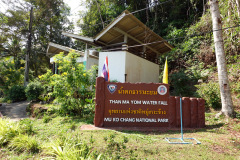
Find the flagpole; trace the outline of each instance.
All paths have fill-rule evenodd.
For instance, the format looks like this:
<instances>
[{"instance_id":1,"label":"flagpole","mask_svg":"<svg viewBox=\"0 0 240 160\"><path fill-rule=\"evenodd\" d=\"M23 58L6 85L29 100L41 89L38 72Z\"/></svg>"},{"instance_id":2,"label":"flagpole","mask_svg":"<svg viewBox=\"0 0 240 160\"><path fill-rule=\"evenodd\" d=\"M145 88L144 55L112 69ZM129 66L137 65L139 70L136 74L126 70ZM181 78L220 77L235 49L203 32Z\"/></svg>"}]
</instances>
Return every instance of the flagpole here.
<instances>
[{"instance_id":1,"label":"flagpole","mask_svg":"<svg viewBox=\"0 0 240 160\"><path fill-rule=\"evenodd\" d=\"M163 76L163 83L168 84L168 70L167 57L166 58L166 59L164 67L164 70L163 73L164 71Z\"/></svg>"},{"instance_id":2,"label":"flagpole","mask_svg":"<svg viewBox=\"0 0 240 160\"><path fill-rule=\"evenodd\" d=\"M183 142L183 130L182 117L182 97L180 97L180 112L181 126L181 139Z\"/></svg>"}]
</instances>

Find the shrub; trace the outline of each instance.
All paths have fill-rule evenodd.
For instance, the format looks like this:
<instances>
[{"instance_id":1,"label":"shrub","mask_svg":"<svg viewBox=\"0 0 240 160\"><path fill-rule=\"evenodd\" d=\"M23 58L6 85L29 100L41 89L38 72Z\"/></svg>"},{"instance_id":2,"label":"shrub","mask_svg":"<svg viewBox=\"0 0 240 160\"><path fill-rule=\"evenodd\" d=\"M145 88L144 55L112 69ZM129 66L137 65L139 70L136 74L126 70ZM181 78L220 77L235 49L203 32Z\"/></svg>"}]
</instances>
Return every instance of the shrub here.
<instances>
[{"instance_id":1,"label":"shrub","mask_svg":"<svg viewBox=\"0 0 240 160\"><path fill-rule=\"evenodd\" d=\"M24 92L25 87L23 86L16 85L12 87L11 87L9 91L9 95L8 98L13 101L13 102L26 100L25 90Z\"/></svg>"},{"instance_id":2,"label":"shrub","mask_svg":"<svg viewBox=\"0 0 240 160\"><path fill-rule=\"evenodd\" d=\"M13 57L4 57L6 58L1 58L0 63L0 92L3 91L1 94L3 94L3 97L7 97L7 96L9 93L9 89L15 85L21 85L24 79L24 61L17 58L18 59L14 59Z\"/></svg>"},{"instance_id":3,"label":"shrub","mask_svg":"<svg viewBox=\"0 0 240 160\"><path fill-rule=\"evenodd\" d=\"M76 58L80 55L72 51L66 56L62 53L58 54L53 58L57 61L54 62L58 64L58 69L60 74L52 74L50 70L45 74L39 77L43 84L47 87L52 89L52 94L46 94L55 98L54 103L60 104L60 114L65 115L67 114L83 116L87 111L84 110L89 110L89 107L87 105L86 99L91 99L94 95L94 89L92 89L96 79L96 67L91 70L87 71L84 65L76 62Z\"/></svg>"},{"instance_id":4,"label":"shrub","mask_svg":"<svg viewBox=\"0 0 240 160\"><path fill-rule=\"evenodd\" d=\"M32 82L28 84L25 90L26 94L28 100L38 100L39 95L40 96L44 89L41 84L40 82Z\"/></svg>"},{"instance_id":5,"label":"shrub","mask_svg":"<svg viewBox=\"0 0 240 160\"><path fill-rule=\"evenodd\" d=\"M199 85L197 85L195 86L199 89L197 91L198 95L206 101L207 106L215 109L221 108L221 99L220 95L219 84L214 82L211 82L207 83L203 83Z\"/></svg>"}]
</instances>

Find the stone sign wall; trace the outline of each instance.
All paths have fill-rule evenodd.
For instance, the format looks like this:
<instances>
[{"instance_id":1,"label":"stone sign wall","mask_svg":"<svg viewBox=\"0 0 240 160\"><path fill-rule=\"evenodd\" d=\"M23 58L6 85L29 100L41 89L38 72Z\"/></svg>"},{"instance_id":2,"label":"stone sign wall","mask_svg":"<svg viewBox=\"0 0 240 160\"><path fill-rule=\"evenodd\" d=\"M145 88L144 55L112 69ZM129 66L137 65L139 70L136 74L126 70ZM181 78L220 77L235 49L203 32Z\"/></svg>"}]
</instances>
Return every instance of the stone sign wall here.
<instances>
[{"instance_id":1,"label":"stone sign wall","mask_svg":"<svg viewBox=\"0 0 240 160\"><path fill-rule=\"evenodd\" d=\"M94 122L95 126L100 127L168 127L180 127L180 122L179 97L170 97L169 92L169 84L153 83L121 83L105 82L104 78L98 76L96 84L96 96L95 117ZM204 110L204 100L200 99L184 97L182 102L183 106L183 123L185 127L204 127L205 123ZM202 121L198 122L200 118Z\"/></svg>"}]
</instances>

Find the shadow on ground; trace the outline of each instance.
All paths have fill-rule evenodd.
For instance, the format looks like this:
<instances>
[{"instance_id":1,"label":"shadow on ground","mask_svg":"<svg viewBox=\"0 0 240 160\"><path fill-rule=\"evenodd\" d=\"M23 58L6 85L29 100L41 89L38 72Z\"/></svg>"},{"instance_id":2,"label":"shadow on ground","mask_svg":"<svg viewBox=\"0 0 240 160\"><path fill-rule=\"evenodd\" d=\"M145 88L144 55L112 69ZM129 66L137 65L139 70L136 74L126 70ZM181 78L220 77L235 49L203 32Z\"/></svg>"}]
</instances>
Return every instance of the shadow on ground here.
<instances>
[{"instance_id":1,"label":"shadow on ground","mask_svg":"<svg viewBox=\"0 0 240 160\"><path fill-rule=\"evenodd\" d=\"M30 104L29 103L28 101L23 101L25 102L19 102L7 104L5 104L1 106L0 107L0 111L4 117L6 117L12 120L17 120L15 121L23 119L28 118L26 111L26 107Z\"/></svg>"}]
</instances>

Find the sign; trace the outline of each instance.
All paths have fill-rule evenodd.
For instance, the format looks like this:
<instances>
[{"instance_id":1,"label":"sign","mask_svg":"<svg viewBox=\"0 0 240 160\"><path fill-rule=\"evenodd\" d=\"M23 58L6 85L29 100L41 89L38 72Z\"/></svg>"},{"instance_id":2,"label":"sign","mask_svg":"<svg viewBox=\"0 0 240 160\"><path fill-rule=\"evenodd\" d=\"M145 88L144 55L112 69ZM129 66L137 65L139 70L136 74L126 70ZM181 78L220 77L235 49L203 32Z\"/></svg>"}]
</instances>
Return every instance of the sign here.
<instances>
[{"instance_id":1,"label":"sign","mask_svg":"<svg viewBox=\"0 0 240 160\"><path fill-rule=\"evenodd\" d=\"M103 119L103 127L115 127L117 126L122 127L128 126L129 127L169 127L169 108L168 104L169 98L169 88L168 84L154 83L120 83L104 82L104 93L100 93L105 95L99 100L96 94L96 102L103 101L104 108ZM95 114L95 119L97 118ZM98 91L95 92L98 94ZM97 110L96 113L98 115Z\"/></svg>"},{"instance_id":2,"label":"sign","mask_svg":"<svg viewBox=\"0 0 240 160\"><path fill-rule=\"evenodd\" d=\"M160 83L118 83L106 82L103 77L98 77L96 84L96 98L94 125L97 127L150 127L179 128L181 123L180 118L180 97L169 96L169 85ZM205 128L205 103L204 99L200 98L196 98L182 97L182 110L183 120L182 118L183 127L190 128Z\"/></svg>"}]
</instances>

